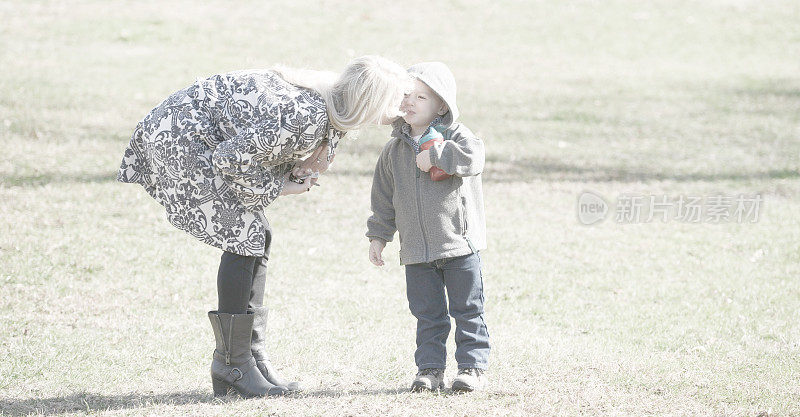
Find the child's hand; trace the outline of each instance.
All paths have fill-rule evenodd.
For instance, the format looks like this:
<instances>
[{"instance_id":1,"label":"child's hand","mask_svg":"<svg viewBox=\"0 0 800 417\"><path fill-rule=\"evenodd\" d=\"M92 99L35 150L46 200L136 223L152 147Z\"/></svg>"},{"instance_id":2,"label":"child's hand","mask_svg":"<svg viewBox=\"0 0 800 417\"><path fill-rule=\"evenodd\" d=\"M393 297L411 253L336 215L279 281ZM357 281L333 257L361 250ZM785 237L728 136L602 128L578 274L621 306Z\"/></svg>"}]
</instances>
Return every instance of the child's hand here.
<instances>
[{"instance_id":1,"label":"child's hand","mask_svg":"<svg viewBox=\"0 0 800 417\"><path fill-rule=\"evenodd\" d=\"M372 263L377 266L383 266L384 262L382 258L382 252L385 246L385 242L384 242L379 239L372 239L370 244L369 253L369 258Z\"/></svg>"},{"instance_id":2,"label":"child's hand","mask_svg":"<svg viewBox=\"0 0 800 417\"><path fill-rule=\"evenodd\" d=\"M430 150L423 150L417 155L416 160L417 165L421 171L427 172L431 169L432 165L430 161Z\"/></svg>"}]
</instances>

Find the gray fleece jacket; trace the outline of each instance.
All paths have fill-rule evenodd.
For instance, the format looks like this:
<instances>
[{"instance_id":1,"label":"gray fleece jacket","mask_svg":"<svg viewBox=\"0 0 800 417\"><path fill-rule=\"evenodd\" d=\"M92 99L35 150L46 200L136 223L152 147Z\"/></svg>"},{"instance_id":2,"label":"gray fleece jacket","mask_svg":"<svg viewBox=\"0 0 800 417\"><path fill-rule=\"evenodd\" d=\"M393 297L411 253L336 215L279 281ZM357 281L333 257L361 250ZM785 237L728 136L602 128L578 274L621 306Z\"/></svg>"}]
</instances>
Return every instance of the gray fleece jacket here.
<instances>
[{"instance_id":1,"label":"gray fleece jacket","mask_svg":"<svg viewBox=\"0 0 800 417\"><path fill-rule=\"evenodd\" d=\"M404 132L405 121L400 119L393 124L392 139L386 144L379 158L375 169L371 194L372 215L368 220L366 237L387 242L392 241L395 231L399 232L401 264L405 265L426 262L469 254L486 248L485 223L481 177L485 161L484 144L469 129L459 123L453 123L443 133L444 141L431 147L431 163L453 176L443 181L432 181L428 173L422 172L416 165L416 152L412 140Z\"/></svg>"}]
</instances>

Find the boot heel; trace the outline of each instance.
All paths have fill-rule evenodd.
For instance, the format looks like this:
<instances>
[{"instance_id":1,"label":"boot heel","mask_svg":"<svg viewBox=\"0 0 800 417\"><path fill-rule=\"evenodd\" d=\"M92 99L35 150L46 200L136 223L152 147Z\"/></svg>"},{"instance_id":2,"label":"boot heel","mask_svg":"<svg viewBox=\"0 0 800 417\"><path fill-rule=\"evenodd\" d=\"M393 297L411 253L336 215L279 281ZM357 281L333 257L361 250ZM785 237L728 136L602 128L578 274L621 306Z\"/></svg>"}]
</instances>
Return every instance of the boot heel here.
<instances>
[{"instance_id":1,"label":"boot heel","mask_svg":"<svg viewBox=\"0 0 800 417\"><path fill-rule=\"evenodd\" d=\"M212 378L212 383L214 395L216 397L224 396L228 395L231 386L227 383L223 381Z\"/></svg>"}]
</instances>

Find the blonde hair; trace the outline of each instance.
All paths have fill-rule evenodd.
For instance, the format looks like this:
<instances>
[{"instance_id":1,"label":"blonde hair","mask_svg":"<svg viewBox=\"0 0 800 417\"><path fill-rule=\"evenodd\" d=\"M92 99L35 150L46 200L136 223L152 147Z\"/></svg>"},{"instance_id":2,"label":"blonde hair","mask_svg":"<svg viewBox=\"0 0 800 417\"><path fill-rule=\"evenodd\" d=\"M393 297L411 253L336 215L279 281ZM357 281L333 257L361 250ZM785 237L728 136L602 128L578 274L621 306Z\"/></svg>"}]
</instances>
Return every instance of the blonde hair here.
<instances>
[{"instance_id":1,"label":"blonde hair","mask_svg":"<svg viewBox=\"0 0 800 417\"><path fill-rule=\"evenodd\" d=\"M320 93L325 101L330 122L335 129L346 132L357 130L371 123L379 123L385 119L391 120L401 115L399 111L399 104L409 86L410 78L405 70L397 64L385 58L373 54L353 59L339 76L331 72L288 68L280 66L274 68L287 82L299 86L313 89Z\"/></svg>"}]
</instances>

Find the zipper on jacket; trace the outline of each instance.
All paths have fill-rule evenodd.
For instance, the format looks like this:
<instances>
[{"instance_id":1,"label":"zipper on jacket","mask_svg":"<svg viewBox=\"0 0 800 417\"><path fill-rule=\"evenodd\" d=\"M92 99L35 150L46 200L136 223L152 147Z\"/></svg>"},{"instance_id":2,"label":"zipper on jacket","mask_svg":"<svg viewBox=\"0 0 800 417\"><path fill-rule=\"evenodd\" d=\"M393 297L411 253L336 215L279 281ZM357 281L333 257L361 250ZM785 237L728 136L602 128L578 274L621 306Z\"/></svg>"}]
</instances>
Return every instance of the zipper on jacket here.
<instances>
[{"instance_id":1,"label":"zipper on jacket","mask_svg":"<svg viewBox=\"0 0 800 417\"><path fill-rule=\"evenodd\" d=\"M420 173L421 171L418 167L416 170L416 183L417 199L418 217L422 234L425 251L425 260L427 263L429 256L429 251L426 234L423 222L422 213L421 191L420 188Z\"/></svg>"},{"instance_id":2,"label":"zipper on jacket","mask_svg":"<svg viewBox=\"0 0 800 417\"><path fill-rule=\"evenodd\" d=\"M466 209L465 199L462 194L459 186L458 193L459 205L459 209L461 217L461 226L462 230L461 232L462 236L466 237L467 232L467 228Z\"/></svg>"},{"instance_id":3,"label":"zipper on jacket","mask_svg":"<svg viewBox=\"0 0 800 417\"><path fill-rule=\"evenodd\" d=\"M467 235L468 231L467 213L466 206L466 200L461 194L459 188L459 196L463 222L462 225L463 225L462 236L466 241L472 253L476 253L476 250L473 244Z\"/></svg>"}]
</instances>

